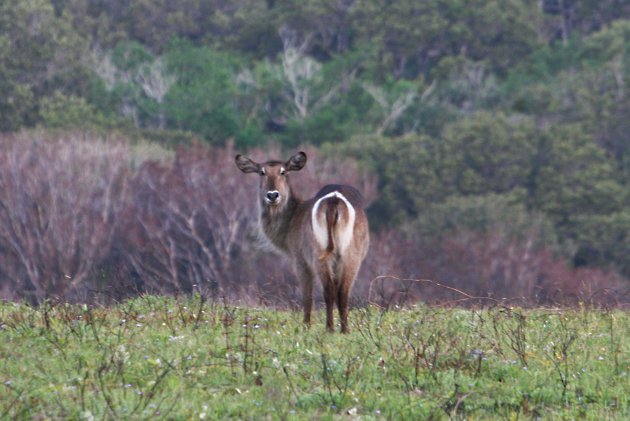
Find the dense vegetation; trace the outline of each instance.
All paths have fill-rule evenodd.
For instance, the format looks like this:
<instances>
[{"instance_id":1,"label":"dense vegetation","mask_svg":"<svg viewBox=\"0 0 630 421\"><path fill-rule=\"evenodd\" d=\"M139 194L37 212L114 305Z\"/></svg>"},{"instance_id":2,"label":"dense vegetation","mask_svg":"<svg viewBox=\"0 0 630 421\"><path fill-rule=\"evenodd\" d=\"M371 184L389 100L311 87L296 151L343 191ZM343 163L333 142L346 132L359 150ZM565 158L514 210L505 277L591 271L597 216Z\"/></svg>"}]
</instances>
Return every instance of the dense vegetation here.
<instances>
[{"instance_id":1,"label":"dense vegetation","mask_svg":"<svg viewBox=\"0 0 630 421\"><path fill-rule=\"evenodd\" d=\"M510 291L510 281L525 268L534 267L522 291L528 297L590 282L591 278L608 279L600 285L627 288L630 275L630 130L628 114L630 107L630 6L623 0L542 1L508 0L442 1L311 0L225 1L30 0L0 2L0 131L7 132L38 128L59 133L79 127L90 130L93 137L144 139L169 147L195 139L220 148L233 141L239 150L277 145L284 151L311 144L322 157L343 156L378 177L378 199L369 210L377 238L390 243L374 242L380 258L393 268L390 274L433 278L452 285L467 284L480 295ZM22 257L9 229L0 242L2 290L15 288L7 279L24 278L30 292L47 283L54 287L36 292L38 298L67 290L56 277L71 276L73 288L97 266L103 275L107 263L117 259L115 232L94 233L92 245L103 249L86 257L77 253L54 257L45 281L28 269L36 260ZM128 273L145 280L196 284L195 279L217 279L200 270L167 279L158 251L140 247ZM139 210L111 209L111 216L145 215L143 231L125 241L132 245L155 243L167 229L157 223L161 216L148 207ZM156 164L135 172L133 186L153 186L152 175L171 170L173 184L193 173ZM28 142L28 135L3 139L3 164L6 170L19 150L7 145ZM95 156L88 147L65 157L85 169L94 164ZM137 169L102 167L114 185ZM558 270L558 260L574 268L598 268L600 274L578 277L568 269ZM21 223L9 216L22 210L3 208L4 227ZM118 162L119 145L111 145L105 162ZM36 188L24 201L52 198ZM223 250L232 258L236 252L216 242L212 257ZM184 235L203 250L215 237L198 241ZM77 177L60 166L57 172L70 180ZM43 156L54 157L54 147L42 147ZM169 200L191 200L172 192ZM383 258L394 245L396 251L389 261ZM172 275L191 259L181 259ZM47 251L64 242L55 238ZM132 187L121 192L147 193ZM83 256L94 264L79 264ZM147 196L134 196L137 205ZM514 270L515 253L521 268ZM51 175L41 167L41 178ZM7 182L0 189L8 196Z\"/></svg>"},{"instance_id":2,"label":"dense vegetation","mask_svg":"<svg viewBox=\"0 0 630 421\"><path fill-rule=\"evenodd\" d=\"M321 312L315 315L316 325L307 331L302 325L300 312L253 309L205 302L200 295L183 300L147 295L110 308L44 304L38 307L0 303L0 357L4 363L0 376L0 418L37 419L118 419L122 418L229 419L427 419L626 419L630 414L630 321L626 312L595 310L586 308L521 310L501 306L472 310L420 306L400 311L386 311L370 306L351 311L351 335L326 335Z\"/></svg>"}]
</instances>

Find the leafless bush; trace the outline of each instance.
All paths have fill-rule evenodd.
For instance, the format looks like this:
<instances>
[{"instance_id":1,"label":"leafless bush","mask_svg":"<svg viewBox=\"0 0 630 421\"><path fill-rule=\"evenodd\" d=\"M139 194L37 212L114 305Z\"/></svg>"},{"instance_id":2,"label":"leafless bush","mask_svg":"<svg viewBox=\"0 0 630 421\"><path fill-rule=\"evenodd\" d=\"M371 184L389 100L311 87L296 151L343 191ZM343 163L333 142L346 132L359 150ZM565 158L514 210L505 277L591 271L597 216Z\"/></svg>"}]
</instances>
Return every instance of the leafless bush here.
<instances>
[{"instance_id":1,"label":"leafless bush","mask_svg":"<svg viewBox=\"0 0 630 421\"><path fill-rule=\"evenodd\" d=\"M231 283L234 263L242 253L248 249L246 229L255 218L255 207L249 206L251 199L248 189L238 178L232 166L234 152L230 149L212 149L198 145L178 149L174 162L166 163L146 162L137 170L132 183L132 197L126 213L125 254L134 269L144 282L144 287L149 290L165 292L190 292L196 287L206 291L230 291L237 294L238 283Z\"/></svg>"},{"instance_id":2,"label":"leafless bush","mask_svg":"<svg viewBox=\"0 0 630 421\"><path fill-rule=\"evenodd\" d=\"M260 247L257 232L256 181L243 179L232 162L235 154L232 148L209 148L200 144L179 148L171 159L137 161L124 142L103 141L84 134L66 134L55 137L34 133L3 137L0 142L0 291L5 298L27 297L35 301L50 297L85 299L116 299L142 292L160 292L173 293L197 291L208 292L257 304L292 304L299 296L299 288L283 258ZM309 149L312 163L309 169L295 176L297 187L307 197L327 182L338 181L361 185L362 180L369 199L375 195L375 182L369 177L363 178L354 163L335 159L318 159L316 151ZM252 153L273 157L273 152L259 150Z\"/></svg>"},{"instance_id":3,"label":"leafless bush","mask_svg":"<svg viewBox=\"0 0 630 421\"><path fill-rule=\"evenodd\" d=\"M64 296L76 290L91 272L107 255L118 223L126 188L127 167L125 163L126 149L121 143L87 140L76 134L63 139L51 137L40 133L25 133L20 135L1 137L0 143L0 284L5 295L27 297L33 300Z\"/></svg>"},{"instance_id":4,"label":"leafless bush","mask_svg":"<svg viewBox=\"0 0 630 421\"><path fill-rule=\"evenodd\" d=\"M578 302L599 305L618 304L618 300L625 300L622 277L612 272L591 268L572 268L562 259L545 247L534 246L535 242L531 237L515 238L499 232L477 233L466 231L455 232L443 238L427 242L393 230L374 237L367 262L366 277L371 280L367 287L363 286L362 291L370 302L383 306L421 301L432 303L469 305L482 303L489 305L503 303L526 305L554 304L570 305Z\"/></svg>"},{"instance_id":5,"label":"leafless bush","mask_svg":"<svg viewBox=\"0 0 630 421\"><path fill-rule=\"evenodd\" d=\"M408 298L419 298L415 296L411 297L408 293L407 282L393 280L396 278L400 279L415 276L414 267L411 273L406 272L411 268L405 266L406 257L409 253L408 247L414 247L414 244L399 231L389 230L371 236L370 248L354 288L355 301L362 303L369 302L375 303L381 306L388 307L393 304L400 304Z\"/></svg>"}]
</instances>

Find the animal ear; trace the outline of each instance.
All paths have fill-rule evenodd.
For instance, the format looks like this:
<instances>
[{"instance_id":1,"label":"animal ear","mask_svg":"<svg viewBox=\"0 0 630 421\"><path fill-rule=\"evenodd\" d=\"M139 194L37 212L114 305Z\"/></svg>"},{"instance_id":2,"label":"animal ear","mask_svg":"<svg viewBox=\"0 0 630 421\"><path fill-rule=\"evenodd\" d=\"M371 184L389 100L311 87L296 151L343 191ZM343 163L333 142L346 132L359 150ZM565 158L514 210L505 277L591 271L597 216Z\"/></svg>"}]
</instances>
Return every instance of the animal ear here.
<instances>
[{"instance_id":1,"label":"animal ear","mask_svg":"<svg viewBox=\"0 0 630 421\"><path fill-rule=\"evenodd\" d=\"M294 155L285 163L285 167L287 171L298 171L302 169L305 165L307 161L307 155L303 152L299 152Z\"/></svg>"},{"instance_id":2,"label":"animal ear","mask_svg":"<svg viewBox=\"0 0 630 421\"><path fill-rule=\"evenodd\" d=\"M261 166L257 163L246 157L239 154L235 158L236 165L242 172L247 173L259 173Z\"/></svg>"}]
</instances>

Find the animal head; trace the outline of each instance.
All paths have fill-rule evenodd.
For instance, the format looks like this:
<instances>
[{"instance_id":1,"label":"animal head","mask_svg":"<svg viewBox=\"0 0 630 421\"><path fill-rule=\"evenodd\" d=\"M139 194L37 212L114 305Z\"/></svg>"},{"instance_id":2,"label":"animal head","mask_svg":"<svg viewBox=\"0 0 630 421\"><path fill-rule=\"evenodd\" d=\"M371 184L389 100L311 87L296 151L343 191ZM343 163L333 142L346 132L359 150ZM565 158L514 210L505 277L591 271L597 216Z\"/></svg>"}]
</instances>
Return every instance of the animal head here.
<instances>
[{"instance_id":1,"label":"animal head","mask_svg":"<svg viewBox=\"0 0 630 421\"><path fill-rule=\"evenodd\" d=\"M272 209L282 209L287 204L291 194L291 189L289 183L288 173L292 171L299 171L304 167L307 161L307 155L303 152L298 152L285 162L277 160L273 160L262 163L258 163L240 154L235 157L236 166L244 173L257 173L260 177L260 199L263 206Z\"/></svg>"}]
</instances>

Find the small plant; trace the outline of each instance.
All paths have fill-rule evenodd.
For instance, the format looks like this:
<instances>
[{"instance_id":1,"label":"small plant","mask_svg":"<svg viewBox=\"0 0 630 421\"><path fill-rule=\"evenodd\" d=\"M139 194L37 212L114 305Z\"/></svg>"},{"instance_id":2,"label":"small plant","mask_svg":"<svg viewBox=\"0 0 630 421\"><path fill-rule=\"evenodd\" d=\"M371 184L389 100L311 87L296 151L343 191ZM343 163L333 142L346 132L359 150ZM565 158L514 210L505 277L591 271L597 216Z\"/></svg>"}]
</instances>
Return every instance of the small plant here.
<instances>
[{"instance_id":1,"label":"small plant","mask_svg":"<svg viewBox=\"0 0 630 421\"><path fill-rule=\"evenodd\" d=\"M523 367L527 367L527 338L526 334L527 330L527 320L526 316L522 310L505 307L501 307L493 319L493 327L498 338L502 337L506 339L510 348L515 354L519 360Z\"/></svg>"},{"instance_id":2,"label":"small plant","mask_svg":"<svg viewBox=\"0 0 630 421\"><path fill-rule=\"evenodd\" d=\"M236 306L228 302L204 301L197 295L173 297L145 296L108 307L90 307L47 302L37 306L0 302L0 354L4 362L0 375L0 418L170 418L197 419L312 418L335 416L418 419L571 418L626 418L630 407L630 341L630 320L627 312L594 309L564 310L503 308L477 309L418 307L388 311L372 306L354 310L350 318L354 333L328 336L322 326L304 330L299 312ZM324 319L323 311L316 311L313 316Z\"/></svg>"},{"instance_id":3,"label":"small plant","mask_svg":"<svg viewBox=\"0 0 630 421\"><path fill-rule=\"evenodd\" d=\"M557 317L557 331L551 337L552 339L545 348L545 355L552 364L554 368L562 387L562 399L566 400L567 391L571 380L570 369L571 365L569 360L571 356L570 351L577 338L577 333L569 324L568 318L560 312Z\"/></svg>"}]
</instances>

